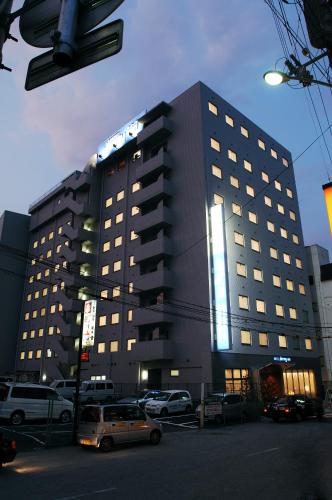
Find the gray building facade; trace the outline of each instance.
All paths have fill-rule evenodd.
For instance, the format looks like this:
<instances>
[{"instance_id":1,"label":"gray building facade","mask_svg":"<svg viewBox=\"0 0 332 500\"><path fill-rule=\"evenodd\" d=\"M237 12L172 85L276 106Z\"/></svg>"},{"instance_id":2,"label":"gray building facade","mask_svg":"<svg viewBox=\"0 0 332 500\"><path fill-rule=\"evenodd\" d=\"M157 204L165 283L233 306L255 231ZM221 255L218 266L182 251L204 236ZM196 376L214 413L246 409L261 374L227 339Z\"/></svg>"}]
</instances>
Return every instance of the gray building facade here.
<instances>
[{"instance_id":1,"label":"gray building facade","mask_svg":"<svg viewBox=\"0 0 332 500\"><path fill-rule=\"evenodd\" d=\"M97 298L97 319L94 346L87 349L89 360L83 363L83 378L111 378L118 383L146 385L151 387L180 386L205 382L222 389L247 391L254 384L266 398L284 391L313 394L320 390L319 358L306 267L306 260L291 155L287 150L200 81L168 104L164 102L133 120L102 144L83 172L76 172L31 207L30 250L31 258L25 290L25 305L22 312L17 369L29 372L36 378L45 379L73 376L75 370L82 298Z\"/></svg>"}]
</instances>

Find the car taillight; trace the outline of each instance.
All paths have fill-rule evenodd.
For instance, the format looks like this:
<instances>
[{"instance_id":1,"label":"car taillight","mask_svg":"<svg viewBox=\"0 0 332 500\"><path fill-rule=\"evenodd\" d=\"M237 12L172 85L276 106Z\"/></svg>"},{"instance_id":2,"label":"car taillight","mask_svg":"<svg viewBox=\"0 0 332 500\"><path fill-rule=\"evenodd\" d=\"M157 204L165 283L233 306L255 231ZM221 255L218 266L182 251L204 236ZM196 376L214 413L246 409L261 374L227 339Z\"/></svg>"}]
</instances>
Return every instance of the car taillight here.
<instances>
[{"instance_id":1,"label":"car taillight","mask_svg":"<svg viewBox=\"0 0 332 500\"><path fill-rule=\"evenodd\" d=\"M286 407L284 409L285 413L289 413L290 412L290 408Z\"/></svg>"},{"instance_id":2,"label":"car taillight","mask_svg":"<svg viewBox=\"0 0 332 500\"><path fill-rule=\"evenodd\" d=\"M268 409L267 411L267 408L264 408L263 412L264 410L264 413L267 413Z\"/></svg>"},{"instance_id":3,"label":"car taillight","mask_svg":"<svg viewBox=\"0 0 332 500\"><path fill-rule=\"evenodd\" d=\"M16 449L16 441L14 440L12 440L10 444L11 449Z\"/></svg>"}]
</instances>

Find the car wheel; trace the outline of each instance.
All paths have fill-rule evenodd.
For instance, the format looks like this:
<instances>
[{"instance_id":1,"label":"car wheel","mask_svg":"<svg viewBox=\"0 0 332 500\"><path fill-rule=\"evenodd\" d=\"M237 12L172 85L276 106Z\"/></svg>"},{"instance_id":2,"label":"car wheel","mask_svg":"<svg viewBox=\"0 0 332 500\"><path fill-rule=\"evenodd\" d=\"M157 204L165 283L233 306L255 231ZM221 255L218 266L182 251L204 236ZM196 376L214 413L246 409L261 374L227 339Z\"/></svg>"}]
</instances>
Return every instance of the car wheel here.
<instances>
[{"instance_id":1,"label":"car wheel","mask_svg":"<svg viewBox=\"0 0 332 500\"><path fill-rule=\"evenodd\" d=\"M113 446L113 442L111 438L107 437L105 437L101 440L99 448L102 452L106 453L111 451Z\"/></svg>"},{"instance_id":2,"label":"car wheel","mask_svg":"<svg viewBox=\"0 0 332 500\"><path fill-rule=\"evenodd\" d=\"M14 412L13 412L10 418L10 423L17 426L22 424L24 421L24 417L25 419L24 413L21 411L16 411Z\"/></svg>"},{"instance_id":3,"label":"car wheel","mask_svg":"<svg viewBox=\"0 0 332 500\"><path fill-rule=\"evenodd\" d=\"M150 443L153 445L157 445L159 444L161 439L161 435L159 431L155 430L151 432L150 437Z\"/></svg>"},{"instance_id":4,"label":"car wheel","mask_svg":"<svg viewBox=\"0 0 332 500\"><path fill-rule=\"evenodd\" d=\"M215 418L215 423L219 425L220 424L222 424L222 416L220 415L216 415Z\"/></svg>"},{"instance_id":5,"label":"car wheel","mask_svg":"<svg viewBox=\"0 0 332 500\"><path fill-rule=\"evenodd\" d=\"M60 415L59 419L62 424L66 424L70 422L71 422L72 416L70 411L66 410L60 414Z\"/></svg>"},{"instance_id":6,"label":"car wheel","mask_svg":"<svg viewBox=\"0 0 332 500\"><path fill-rule=\"evenodd\" d=\"M186 415L187 414L192 412L192 407L189 405L187 405L185 411Z\"/></svg>"},{"instance_id":7,"label":"car wheel","mask_svg":"<svg viewBox=\"0 0 332 500\"><path fill-rule=\"evenodd\" d=\"M160 413L161 418L162 417L166 417L168 416L168 412L167 408L163 408Z\"/></svg>"}]
</instances>

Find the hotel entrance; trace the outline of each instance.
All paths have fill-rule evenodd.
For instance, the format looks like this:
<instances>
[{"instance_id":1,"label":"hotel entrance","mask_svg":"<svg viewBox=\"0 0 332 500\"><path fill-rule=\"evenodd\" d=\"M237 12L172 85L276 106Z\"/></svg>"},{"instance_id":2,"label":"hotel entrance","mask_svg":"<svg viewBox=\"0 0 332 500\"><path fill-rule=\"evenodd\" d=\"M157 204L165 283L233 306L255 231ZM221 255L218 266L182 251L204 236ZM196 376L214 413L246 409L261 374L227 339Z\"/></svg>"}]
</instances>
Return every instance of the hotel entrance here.
<instances>
[{"instance_id":1,"label":"hotel entrance","mask_svg":"<svg viewBox=\"0 0 332 500\"><path fill-rule=\"evenodd\" d=\"M296 370L292 364L284 363L278 364L272 363L259 370L260 378L260 388L263 401L270 401L285 394L302 394L313 397L317 395L316 383L314 370L308 369L302 369Z\"/></svg>"}]
</instances>

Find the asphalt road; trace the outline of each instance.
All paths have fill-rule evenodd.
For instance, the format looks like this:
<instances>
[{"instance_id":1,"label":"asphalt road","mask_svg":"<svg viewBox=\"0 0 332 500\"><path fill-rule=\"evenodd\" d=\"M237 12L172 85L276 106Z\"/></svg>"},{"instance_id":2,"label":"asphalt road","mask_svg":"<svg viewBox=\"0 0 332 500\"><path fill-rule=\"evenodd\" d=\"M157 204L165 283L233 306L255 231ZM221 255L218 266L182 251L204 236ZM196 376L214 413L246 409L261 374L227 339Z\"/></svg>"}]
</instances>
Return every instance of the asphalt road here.
<instances>
[{"instance_id":1,"label":"asphalt road","mask_svg":"<svg viewBox=\"0 0 332 500\"><path fill-rule=\"evenodd\" d=\"M107 455L94 450L84 450L78 447L67 447L51 449L40 449L33 452L21 453L13 464L5 467L0 473L0 497L9 500L23 499L28 500L107 500L167 500L171 499L182 500L207 499L230 500L299 500L306 499L332 500L332 419L321 422L310 420L299 423L274 423L264 418L262 422L225 426L208 426L203 430L183 428L178 432L166 432L160 445L155 447L145 443L119 447Z\"/></svg>"}]
</instances>

